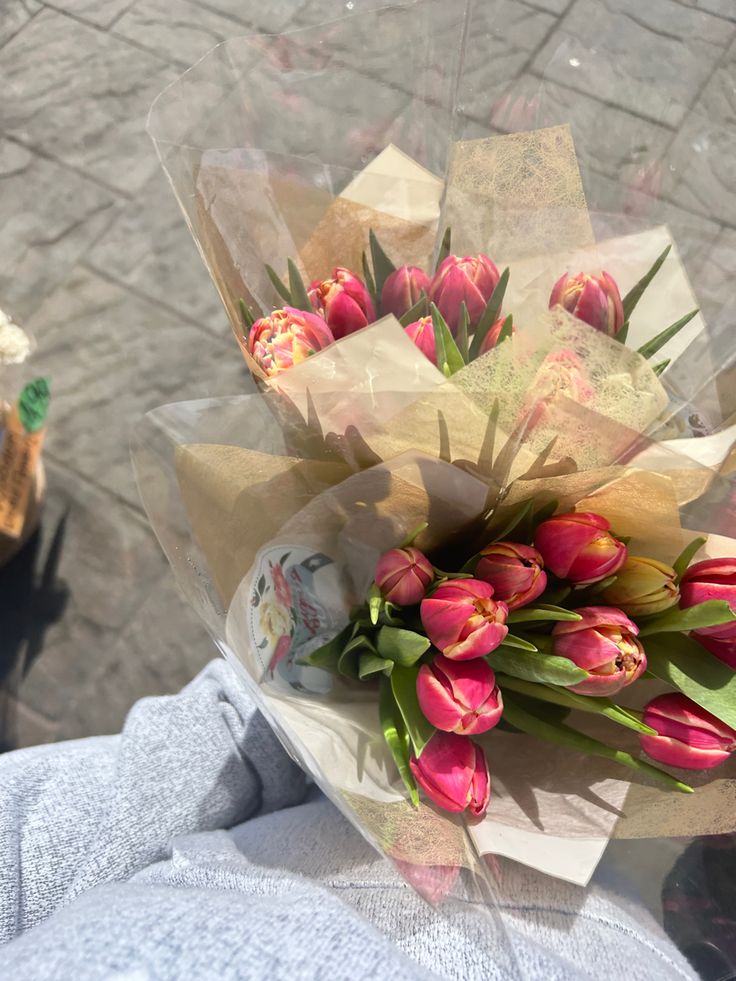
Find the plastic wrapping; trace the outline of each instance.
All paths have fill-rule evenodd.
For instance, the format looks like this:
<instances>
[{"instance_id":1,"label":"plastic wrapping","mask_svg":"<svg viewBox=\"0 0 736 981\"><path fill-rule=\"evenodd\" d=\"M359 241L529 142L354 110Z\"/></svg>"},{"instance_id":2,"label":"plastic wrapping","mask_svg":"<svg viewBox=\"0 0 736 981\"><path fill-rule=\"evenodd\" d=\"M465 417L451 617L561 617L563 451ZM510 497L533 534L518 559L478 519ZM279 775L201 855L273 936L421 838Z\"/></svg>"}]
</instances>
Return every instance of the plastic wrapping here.
<instances>
[{"instance_id":1,"label":"plastic wrapping","mask_svg":"<svg viewBox=\"0 0 736 981\"><path fill-rule=\"evenodd\" d=\"M658 157L636 156L634 130L617 134L635 161L622 199L611 197L590 146L600 143L602 120L583 128L552 95L550 79L527 75L487 91L476 82L479 55L502 34L504 3L441 5L422 0L283 35L248 37L222 43L158 98L148 122L159 156L226 309L243 354L263 392L165 407L148 415L134 438L134 464L147 513L186 595L292 754L362 832L429 901L482 900L512 973L515 968L495 907L496 884L485 856L502 854L578 884L588 883L610 840L704 835L732 831L736 773L732 760L690 798L678 797L604 764L501 731L488 738L495 802L484 821L474 824L425 804L411 808L381 738L375 695L337 685L325 672L298 665L296 659L336 631L369 585L377 556L423 520L429 521L427 548L454 536L486 506L491 495L502 508L531 497L601 512L648 554L670 563L695 532L713 532L706 555L733 555L736 524L731 460L734 349L728 308L708 323L700 312L658 352L659 370L636 350L701 302L690 281L694 264L689 221L657 197ZM511 272L503 309L514 312L515 335L446 379L411 343L394 317L385 317L269 380L248 351L241 303L256 317L280 303L266 265L285 282L287 258L293 258L307 282L344 265L359 272L371 229L394 261L433 270L448 225L457 254L485 252ZM631 318L625 346L548 303L551 288L562 272L610 272L626 293L668 245L671 253ZM475 469L496 404L500 437L514 443L502 481L490 488ZM573 56L561 49L550 56L552 75Z\"/></svg>"}]
</instances>

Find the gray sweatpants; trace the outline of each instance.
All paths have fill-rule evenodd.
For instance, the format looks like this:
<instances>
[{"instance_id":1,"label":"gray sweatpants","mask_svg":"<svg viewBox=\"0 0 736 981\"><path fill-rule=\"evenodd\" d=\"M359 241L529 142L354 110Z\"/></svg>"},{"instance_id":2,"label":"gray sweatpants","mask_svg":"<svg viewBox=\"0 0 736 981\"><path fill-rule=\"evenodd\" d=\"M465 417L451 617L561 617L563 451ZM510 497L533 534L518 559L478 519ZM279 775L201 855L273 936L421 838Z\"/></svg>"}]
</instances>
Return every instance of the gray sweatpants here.
<instances>
[{"instance_id":1,"label":"gray sweatpants","mask_svg":"<svg viewBox=\"0 0 736 981\"><path fill-rule=\"evenodd\" d=\"M652 920L609 883L597 883L585 891L501 861L500 919L471 904L457 904L443 916L424 903L306 780L284 752L224 661L214 662L178 696L141 700L130 712L122 734L17 751L0 759L0 944L0 978L15 981L99 979L294 979L535 978L651 979L693 977L690 968Z\"/></svg>"}]
</instances>

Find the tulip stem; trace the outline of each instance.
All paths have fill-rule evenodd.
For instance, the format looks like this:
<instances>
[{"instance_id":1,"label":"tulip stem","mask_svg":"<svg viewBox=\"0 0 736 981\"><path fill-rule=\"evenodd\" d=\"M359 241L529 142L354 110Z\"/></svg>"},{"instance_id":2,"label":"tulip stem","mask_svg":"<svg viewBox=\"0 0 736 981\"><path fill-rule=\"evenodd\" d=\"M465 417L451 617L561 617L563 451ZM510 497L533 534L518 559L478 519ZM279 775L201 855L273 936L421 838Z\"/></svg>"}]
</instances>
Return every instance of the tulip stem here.
<instances>
[{"instance_id":1,"label":"tulip stem","mask_svg":"<svg viewBox=\"0 0 736 981\"><path fill-rule=\"evenodd\" d=\"M683 793L694 793L693 788L677 779L670 774L622 750L615 749L564 724L542 720L525 710L511 698L506 697L504 701L504 719L516 728L528 734L547 741L566 746L583 753L605 758L646 774L651 778Z\"/></svg>"},{"instance_id":2,"label":"tulip stem","mask_svg":"<svg viewBox=\"0 0 736 981\"><path fill-rule=\"evenodd\" d=\"M498 674L496 679L503 690L508 689L547 702L593 714L599 714L625 727L646 735L656 735L656 731L634 718L628 709L618 706L607 698L584 696L556 686L539 684Z\"/></svg>"}]
</instances>

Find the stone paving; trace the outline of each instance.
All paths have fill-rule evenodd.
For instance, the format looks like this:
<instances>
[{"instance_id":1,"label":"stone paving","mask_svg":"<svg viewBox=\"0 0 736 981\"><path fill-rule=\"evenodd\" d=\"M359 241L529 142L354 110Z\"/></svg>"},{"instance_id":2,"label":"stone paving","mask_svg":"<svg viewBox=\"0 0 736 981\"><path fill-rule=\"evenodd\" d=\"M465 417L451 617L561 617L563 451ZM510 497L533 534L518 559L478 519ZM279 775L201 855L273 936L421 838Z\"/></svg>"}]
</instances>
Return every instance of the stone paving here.
<instances>
[{"instance_id":1,"label":"stone paving","mask_svg":"<svg viewBox=\"0 0 736 981\"><path fill-rule=\"evenodd\" d=\"M35 369L53 378L53 412L47 447L48 503L41 535L0 578L0 665L6 688L1 721L4 747L116 731L135 698L178 689L216 652L207 634L182 600L143 513L128 460L129 431L147 409L172 400L241 392L249 385L217 297L161 171L144 126L153 96L218 41L238 34L311 25L381 4L356 0L54 0L0 0L0 304L39 338ZM669 221L707 316L716 317L729 300L736 257L736 1L723 0L476 0L460 100L465 135L571 122L590 206L595 210L626 212L648 222ZM435 0L437 18L448 0Z\"/></svg>"}]
</instances>

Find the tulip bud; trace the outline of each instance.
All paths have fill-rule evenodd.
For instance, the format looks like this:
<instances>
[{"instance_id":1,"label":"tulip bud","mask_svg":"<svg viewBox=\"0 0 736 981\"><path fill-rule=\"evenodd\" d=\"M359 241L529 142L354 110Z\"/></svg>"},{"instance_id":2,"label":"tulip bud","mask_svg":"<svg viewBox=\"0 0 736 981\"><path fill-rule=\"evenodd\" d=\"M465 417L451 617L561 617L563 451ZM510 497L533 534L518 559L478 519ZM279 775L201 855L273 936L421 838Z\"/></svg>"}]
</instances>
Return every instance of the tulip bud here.
<instances>
[{"instance_id":1,"label":"tulip bud","mask_svg":"<svg viewBox=\"0 0 736 981\"><path fill-rule=\"evenodd\" d=\"M482 342L479 351L479 356L493 350L496 346L505 321L505 317L501 316L492 324L488 332Z\"/></svg>"},{"instance_id":2,"label":"tulip bud","mask_svg":"<svg viewBox=\"0 0 736 981\"><path fill-rule=\"evenodd\" d=\"M699 635L700 634L692 634L693 638L700 643L703 647L730 667L736 670L736 638L731 638L721 639Z\"/></svg>"},{"instance_id":3,"label":"tulip bud","mask_svg":"<svg viewBox=\"0 0 736 981\"><path fill-rule=\"evenodd\" d=\"M411 771L417 783L431 800L441 808L449 812L458 813L468 810L473 816L480 817L485 813L490 799L490 779L486 760L482 749L469 738L446 732L436 732L430 739L419 758L412 756L409 763Z\"/></svg>"},{"instance_id":4,"label":"tulip bud","mask_svg":"<svg viewBox=\"0 0 736 981\"><path fill-rule=\"evenodd\" d=\"M421 621L428 638L435 647L448 658L456 660L468 660L487 655L501 644L508 632L506 624L508 609L506 604L492 599L494 591L490 584L476 579L454 579L441 584L432 595L422 600L420 611Z\"/></svg>"},{"instance_id":5,"label":"tulip bud","mask_svg":"<svg viewBox=\"0 0 736 981\"><path fill-rule=\"evenodd\" d=\"M430 299L434 302L453 333L457 332L462 301L466 303L471 327L477 325L500 278L498 270L493 262L485 255L474 256L461 258L453 255L447 256L439 266L430 286Z\"/></svg>"},{"instance_id":6,"label":"tulip bud","mask_svg":"<svg viewBox=\"0 0 736 981\"><path fill-rule=\"evenodd\" d=\"M681 693L669 693L655 697L646 705L643 715L644 724L656 730L658 735L640 735L641 747L653 759L664 764L687 769L710 769L725 761L736 748L736 731Z\"/></svg>"},{"instance_id":7,"label":"tulip bud","mask_svg":"<svg viewBox=\"0 0 736 981\"><path fill-rule=\"evenodd\" d=\"M505 601L510 611L526 605L540 596L546 587L547 577L543 570L543 560L541 554L535 549L526 545L509 542L498 542L485 547L480 553L481 557L476 567L475 573L476 577L493 585L495 599Z\"/></svg>"},{"instance_id":8,"label":"tulip bud","mask_svg":"<svg viewBox=\"0 0 736 981\"><path fill-rule=\"evenodd\" d=\"M723 600L729 603L732 612L736 614L736 558L715 558L701 561L689 567L682 577L680 587L681 594L680 607L686 608L711 600ZM736 621L700 629L693 632L698 637L706 637L723 640L736 638Z\"/></svg>"},{"instance_id":9,"label":"tulip bud","mask_svg":"<svg viewBox=\"0 0 736 981\"><path fill-rule=\"evenodd\" d=\"M381 557L376 567L375 582L386 600L398 606L410 606L418 603L424 598L427 589L434 579L434 569L424 554L414 547L391 549Z\"/></svg>"},{"instance_id":10,"label":"tulip bud","mask_svg":"<svg viewBox=\"0 0 736 981\"><path fill-rule=\"evenodd\" d=\"M645 671L647 662L644 650L637 636L639 629L621 610L602 606L598 607L586 607L575 610L583 619L576 621L557 622L552 632L554 654L568 659L588 673L588 678L569 688L572 691L582 695L609 696L635 681Z\"/></svg>"},{"instance_id":11,"label":"tulip bud","mask_svg":"<svg viewBox=\"0 0 736 981\"><path fill-rule=\"evenodd\" d=\"M627 554L626 546L609 533L610 523L600 515L588 512L572 512L551 518L539 525L534 537L534 544L543 557L545 566L557 577L569 580L578 585L588 585L599 581L617 572L626 560Z\"/></svg>"},{"instance_id":12,"label":"tulip bud","mask_svg":"<svg viewBox=\"0 0 736 981\"><path fill-rule=\"evenodd\" d=\"M603 271L599 277L583 273L571 277L566 273L561 276L555 284L550 295L549 308L560 305L572 315L585 322L608 336L615 337L623 326L625 320L622 302L617 284L609 274Z\"/></svg>"},{"instance_id":13,"label":"tulip bud","mask_svg":"<svg viewBox=\"0 0 736 981\"><path fill-rule=\"evenodd\" d=\"M258 319L252 326L248 335L248 351L268 376L273 376L301 362L334 342L334 336L324 320L316 314L302 311L289 307L273 311L269 316Z\"/></svg>"},{"instance_id":14,"label":"tulip bud","mask_svg":"<svg viewBox=\"0 0 736 981\"><path fill-rule=\"evenodd\" d=\"M405 332L414 343L431 362L437 366L436 343L432 318L428 316L420 319L410 324L405 328Z\"/></svg>"},{"instance_id":15,"label":"tulip bud","mask_svg":"<svg viewBox=\"0 0 736 981\"><path fill-rule=\"evenodd\" d=\"M416 687L419 704L423 714L434 728L467 736L483 733L494 727L501 718L503 707L501 694L496 684L494 671L482 659L460 662L438 655L431 664L422 665L418 674Z\"/></svg>"},{"instance_id":16,"label":"tulip bud","mask_svg":"<svg viewBox=\"0 0 736 981\"><path fill-rule=\"evenodd\" d=\"M340 339L366 326L375 320L375 311L369 292L361 280L349 270L343 267L335 267L332 278L322 281L316 280L311 283L308 294L314 310L323 317L332 331L335 339Z\"/></svg>"},{"instance_id":17,"label":"tulip bud","mask_svg":"<svg viewBox=\"0 0 736 981\"><path fill-rule=\"evenodd\" d=\"M398 319L410 310L419 300L423 292L427 295L430 285L430 278L423 270L416 266L404 265L393 272L385 280L381 294L381 310L384 315L392 314Z\"/></svg>"},{"instance_id":18,"label":"tulip bud","mask_svg":"<svg viewBox=\"0 0 736 981\"><path fill-rule=\"evenodd\" d=\"M661 612L675 605L679 598L679 591L675 569L654 559L636 556L629 556L619 570L615 581L600 594L606 603L619 608L632 617L646 616Z\"/></svg>"}]
</instances>

